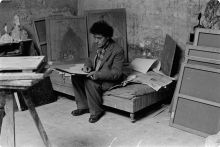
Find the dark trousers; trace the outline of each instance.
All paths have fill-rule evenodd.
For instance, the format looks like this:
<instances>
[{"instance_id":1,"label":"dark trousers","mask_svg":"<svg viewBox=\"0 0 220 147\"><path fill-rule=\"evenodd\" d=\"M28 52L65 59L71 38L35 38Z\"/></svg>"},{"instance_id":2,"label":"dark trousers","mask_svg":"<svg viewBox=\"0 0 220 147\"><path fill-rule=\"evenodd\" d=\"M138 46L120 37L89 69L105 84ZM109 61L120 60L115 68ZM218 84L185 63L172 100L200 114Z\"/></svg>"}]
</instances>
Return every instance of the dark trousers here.
<instances>
[{"instance_id":1,"label":"dark trousers","mask_svg":"<svg viewBox=\"0 0 220 147\"><path fill-rule=\"evenodd\" d=\"M77 109L89 109L91 115L96 115L104 111L102 107L103 100L102 99L102 95L104 91L103 92L101 81L94 81L88 78L84 75L74 75L71 77L74 90L75 98L77 106Z\"/></svg>"}]
</instances>

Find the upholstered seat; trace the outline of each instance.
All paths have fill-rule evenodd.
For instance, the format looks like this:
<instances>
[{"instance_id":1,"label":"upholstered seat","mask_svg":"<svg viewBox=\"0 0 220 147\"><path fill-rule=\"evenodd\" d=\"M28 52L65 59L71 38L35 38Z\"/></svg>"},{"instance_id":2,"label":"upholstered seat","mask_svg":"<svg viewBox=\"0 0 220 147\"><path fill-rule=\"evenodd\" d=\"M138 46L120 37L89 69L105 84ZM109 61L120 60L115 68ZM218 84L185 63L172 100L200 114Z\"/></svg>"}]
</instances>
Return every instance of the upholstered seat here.
<instances>
[{"instance_id":1,"label":"upholstered seat","mask_svg":"<svg viewBox=\"0 0 220 147\"><path fill-rule=\"evenodd\" d=\"M109 91L106 91L104 94L104 96L114 96L119 97L121 98L130 100L136 97L145 95L151 93L155 92L156 91L147 85L141 84L137 84L131 83L133 84L130 84L124 87L113 89Z\"/></svg>"}]
</instances>

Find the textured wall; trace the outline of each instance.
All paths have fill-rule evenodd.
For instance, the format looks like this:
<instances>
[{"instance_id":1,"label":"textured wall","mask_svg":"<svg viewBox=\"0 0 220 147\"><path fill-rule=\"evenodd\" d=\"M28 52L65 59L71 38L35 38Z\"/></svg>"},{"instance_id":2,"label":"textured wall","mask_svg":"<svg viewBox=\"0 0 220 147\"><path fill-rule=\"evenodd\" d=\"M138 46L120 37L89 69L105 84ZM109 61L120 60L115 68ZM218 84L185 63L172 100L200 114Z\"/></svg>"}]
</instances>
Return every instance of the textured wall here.
<instances>
[{"instance_id":1,"label":"textured wall","mask_svg":"<svg viewBox=\"0 0 220 147\"><path fill-rule=\"evenodd\" d=\"M0 29L2 30L3 27L6 22L10 31L12 25L13 17L15 14L19 15L21 24L22 26L26 26L24 27L31 32L33 31L31 26L32 24L32 20L37 18L46 17L50 15L61 15L59 14L68 15L76 15L77 13L77 0L28 0L11 0L11 2L4 3L0 3Z\"/></svg>"},{"instance_id":2,"label":"textured wall","mask_svg":"<svg viewBox=\"0 0 220 147\"><path fill-rule=\"evenodd\" d=\"M154 41L154 51L157 55L157 50L161 50L164 39L166 34L170 34L174 40L178 43L178 44L184 51L186 40L187 42L189 34L194 26L198 24L197 16L199 12L203 10L208 0L79 0L79 6L78 8L79 14L83 14L83 10L100 9L122 8L126 8L127 14L127 32L129 47L129 53L138 48L140 42L148 40Z\"/></svg>"}]
</instances>

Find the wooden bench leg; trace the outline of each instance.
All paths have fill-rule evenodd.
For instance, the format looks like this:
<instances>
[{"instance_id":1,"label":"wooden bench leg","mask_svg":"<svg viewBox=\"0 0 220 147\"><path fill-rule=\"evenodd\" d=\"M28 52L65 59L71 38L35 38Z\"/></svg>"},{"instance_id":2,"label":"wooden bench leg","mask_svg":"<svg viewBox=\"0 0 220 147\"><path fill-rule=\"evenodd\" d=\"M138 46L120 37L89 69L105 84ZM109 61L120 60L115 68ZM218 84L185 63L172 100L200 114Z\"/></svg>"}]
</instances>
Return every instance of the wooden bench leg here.
<instances>
[{"instance_id":1,"label":"wooden bench leg","mask_svg":"<svg viewBox=\"0 0 220 147\"><path fill-rule=\"evenodd\" d=\"M134 123L136 121L134 117L135 117L134 113L130 113L130 118L132 123Z\"/></svg>"},{"instance_id":2,"label":"wooden bench leg","mask_svg":"<svg viewBox=\"0 0 220 147\"><path fill-rule=\"evenodd\" d=\"M26 104L33 119L37 128L44 143L46 147L51 147L51 145L46 133L46 131L45 131L38 115L35 109L34 105L31 100L31 98L27 95L29 94L24 94L22 91L22 96Z\"/></svg>"}]
</instances>

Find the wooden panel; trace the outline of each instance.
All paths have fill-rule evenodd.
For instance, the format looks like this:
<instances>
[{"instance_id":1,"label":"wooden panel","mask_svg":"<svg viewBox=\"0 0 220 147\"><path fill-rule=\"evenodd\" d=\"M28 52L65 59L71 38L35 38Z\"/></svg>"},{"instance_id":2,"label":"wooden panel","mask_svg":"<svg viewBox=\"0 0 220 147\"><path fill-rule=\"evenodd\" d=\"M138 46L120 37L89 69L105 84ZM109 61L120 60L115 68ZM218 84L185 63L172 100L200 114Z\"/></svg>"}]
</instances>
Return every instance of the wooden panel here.
<instances>
[{"instance_id":1,"label":"wooden panel","mask_svg":"<svg viewBox=\"0 0 220 147\"><path fill-rule=\"evenodd\" d=\"M46 25L45 18L41 18L43 19L34 20L35 32L36 30L37 37L36 35L37 39L38 37L39 43L46 42Z\"/></svg>"},{"instance_id":2,"label":"wooden panel","mask_svg":"<svg viewBox=\"0 0 220 147\"><path fill-rule=\"evenodd\" d=\"M55 62L59 61L59 62L72 60L74 61L78 61L88 57L87 33L86 26L86 18L84 17L50 17L49 19L48 17L47 29L48 37L47 35L48 49L48 60L51 61Z\"/></svg>"},{"instance_id":3,"label":"wooden panel","mask_svg":"<svg viewBox=\"0 0 220 147\"><path fill-rule=\"evenodd\" d=\"M186 58L185 62L190 64L199 65L210 67L218 69L220 68L220 48L206 47L200 46L196 46L188 45L186 46L186 50L185 52Z\"/></svg>"},{"instance_id":4,"label":"wooden panel","mask_svg":"<svg viewBox=\"0 0 220 147\"><path fill-rule=\"evenodd\" d=\"M198 98L216 102L220 103L220 80L220 73L202 70L193 68L185 67L183 74L181 86L179 93L195 97L199 97Z\"/></svg>"},{"instance_id":5,"label":"wooden panel","mask_svg":"<svg viewBox=\"0 0 220 147\"><path fill-rule=\"evenodd\" d=\"M220 53L209 52L205 51L191 50L189 50L189 54L187 55L191 56L195 56L198 57L211 59L220 60Z\"/></svg>"},{"instance_id":6,"label":"wooden panel","mask_svg":"<svg viewBox=\"0 0 220 147\"><path fill-rule=\"evenodd\" d=\"M206 47L201 46L197 46L187 45L186 48L185 54L186 56L197 57L207 59L216 60L220 60L220 48Z\"/></svg>"},{"instance_id":7,"label":"wooden panel","mask_svg":"<svg viewBox=\"0 0 220 147\"><path fill-rule=\"evenodd\" d=\"M18 72L20 73L14 72L16 73L0 73L0 80L16 80L20 79L21 80L25 80L30 79L28 80L33 79L43 79L44 75L41 73L24 73Z\"/></svg>"},{"instance_id":8,"label":"wooden panel","mask_svg":"<svg viewBox=\"0 0 220 147\"><path fill-rule=\"evenodd\" d=\"M220 35L215 34L201 33L200 33L198 37L199 37L197 45L202 46L209 46L216 47L220 47L220 40L219 42L220 38Z\"/></svg>"},{"instance_id":9,"label":"wooden panel","mask_svg":"<svg viewBox=\"0 0 220 147\"><path fill-rule=\"evenodd\" d=\"M25 87L29 87L33 85L39 81L37 80L2 80L0 84L2 86L17 86L20 87L18 86Z\"/></svg>"},{"instance_id":10,"label":"wooden panel","mask_svg":"<svg viewBox=\"0 0 220 147\"><path fill-rule=\"evenodd\" d=\"M123 8L120 9L114 9L96 10L91 10L85 11L85 12L87 16L87 23L88 31L94 23L100 20L105 20L108 24L112 26L114 30L113 39L120 44L124 51L126 63L128 61L127 42L127 33L126 14L126 10ZM91 50L93 41L93 37L90 33L88 36L89 52L90 55L93 51Z\"/></svg>"},{"instance_id":11,"label":"wooden panel","mask_svg":"<svg viewBox=\"0 0 220 147\"><path fill-rule=\"evenodd\" d=\"M208 62L195 60L189 59L186 61L186 63L194 65L192 64L197 65L205 66L213 68L220 69L220 65L218 64Z\"/></svg>"},{"instance_id":12,"label":"wooden panel","mask_svg":"<svg viewBox=\"0 0 220 147\"><path fill-rule=\"evenodd\" d=\"M26 56L24 57L0 57L0 71L3 70L32 70L37 69L40 64L44 58L44 56Z\"/></svg>"},{"instance_id":13,"label":"wooden panel","mask_svg":"<svg viewBox=\"0 0 220 147\"><path fill-rule=\"evenodd\" d=\"M168 35L166 35L165 41L164 48L162 52L160 57L161 65L161 69L163 73L169 76L171 75L171 72L174 58L175 54L176 46L176 42Z\"/></svg>"},{"instance_id":14,"label":"wooden panel","mask_svg":"<svg viewBox=\"0 0 220 147\"><path fill-rule=\"evenodd\" d=\"M220 92L220 70L215 68L211 68L206 66L196 65L189 64L183 63L181 69L179 78L175 92L174 97L172 110L170 122L170 125L184 130L193 133L203 136L208 136L206 135L214 134L219 131L220 124L219 122L220 118L219 114L220 108L220 101L219 99L220 95L219 90Z\"/></svg>"},{"instance_id":15,"label":"wooden panel","mask_svg":"<svg viewBox=\"0 0 220 147\"><path fill-rule=\"evenodd\" d=\"M213 47L220 48L220 30L209 29L197 28L195 32L195 34L194 45L198 46L202 46Z\"/></svg>"},{"instance_id":16,"label":"wooden panel","mask_svg":"<svg viewBox=\"0 0 220 147\"><path fill-rule=\"evenodd\" d=\"M220 107L209 105L195 101L190 100L182 98L178 98L178 100L175 114L173 122L174 124L178 125L195 130L205 133L210 135L218 133L219 129L220 130L219 126L220 124L219 119L220 121Z\"/></svg>"},{"instance_id":17,"label":"wooden panel","mask_svg":"<svg viewBox=\"0 0 220 147\"><path fill-rule=\"evenodd\" d=\"M43 55L47 56L46 49L47 51L47 38L46 35L47 37L46 33L47 35L46 28L46 19L44 18L40 18L33 21L33 27L36 35L35 36L38 47L40 49L39 53L41 54L39 55ZM46 47L46 48L43 48L42 45L46 45L43 47ZM47 58L44 59L47 60Z\"/></svg>"}]
</instances>

